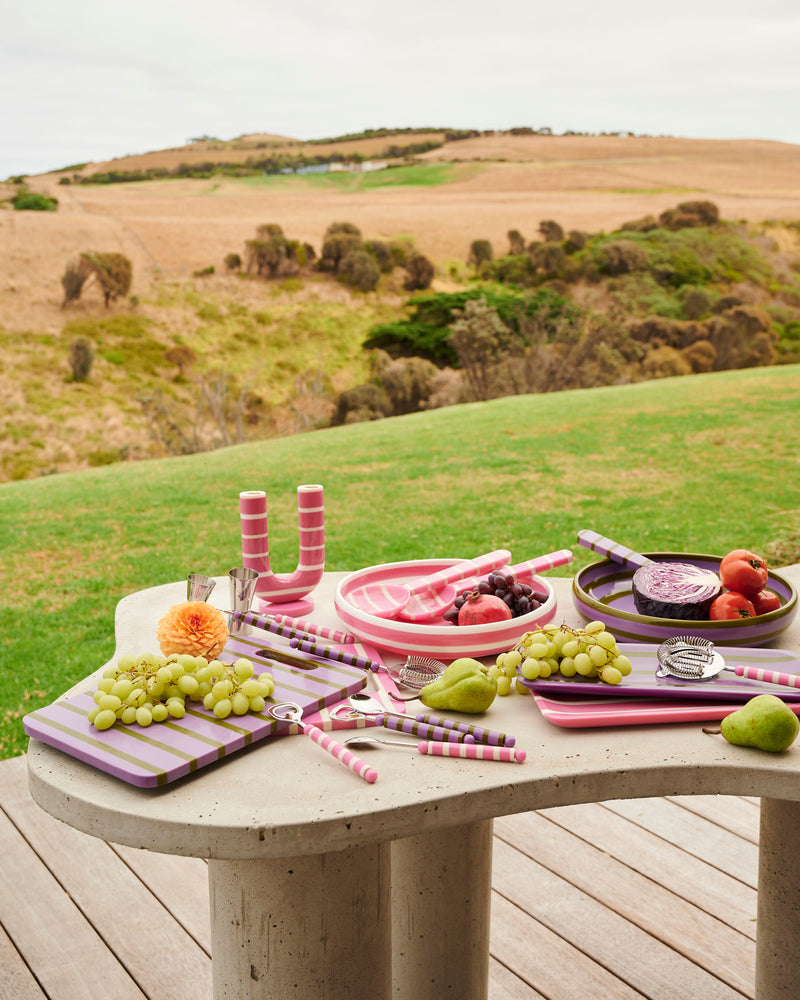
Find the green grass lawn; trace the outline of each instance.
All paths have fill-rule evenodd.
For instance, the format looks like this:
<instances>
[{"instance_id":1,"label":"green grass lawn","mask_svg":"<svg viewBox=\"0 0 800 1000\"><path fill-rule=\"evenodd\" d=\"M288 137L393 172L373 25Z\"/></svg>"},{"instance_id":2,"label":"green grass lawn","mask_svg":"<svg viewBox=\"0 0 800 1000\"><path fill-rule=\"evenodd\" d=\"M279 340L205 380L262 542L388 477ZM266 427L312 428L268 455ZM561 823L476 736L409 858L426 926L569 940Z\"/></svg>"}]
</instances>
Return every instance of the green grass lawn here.
<instances>
[{"instance_id":1,"label":"green grass lawn","mask_svg":"<svg viewBox=\"0 0 800 1000\"><path fill-rule=\"evenodd\" d=\"M513 397L326 430L180 458L126 464L0 485L0 567L5 585L0 610L0 757L22 753L26 746L21 717L49 701L111 657L115 605L128 592L185 578L190 571L219 576L241 562L238 508L239 490L266 489L269 504L271 561L276 572L293 571L297 561L296 486L320 482L325 488L327 568L352 569L387 561L440 556L466 557L504 546L517 562L562 547L574 547L575 563L550 572L568 576L594 557L574 543L577 530L592 527L640 551L683 551L718 554L739 546L762 551L774 566L800 561L800 365L695 376L537 396Z\"/></svg>"}]
</instances>

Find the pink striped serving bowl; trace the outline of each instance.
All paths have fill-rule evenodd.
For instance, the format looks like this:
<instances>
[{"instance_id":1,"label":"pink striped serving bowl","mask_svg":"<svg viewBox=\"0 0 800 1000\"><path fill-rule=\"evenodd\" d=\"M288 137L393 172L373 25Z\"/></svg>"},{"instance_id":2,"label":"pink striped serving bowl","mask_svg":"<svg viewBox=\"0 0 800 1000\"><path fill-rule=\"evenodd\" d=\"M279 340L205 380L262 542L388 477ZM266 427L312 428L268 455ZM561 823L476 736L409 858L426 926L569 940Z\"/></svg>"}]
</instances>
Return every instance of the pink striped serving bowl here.
<instances>
[{"instance_id":1,"label":"pink striped serving bowl","mask_svg":"<svg viewBox=\"0 0 800 1000\"><path fill-rule=\"evenodd\" d=\"M361 587L374 584L411 584L420 577L450 567L460 559L432 559L382 564L352 572L340 581L335 594L335 608L344 625L362 641L373 645L380 649L404 655L430 656L448 662L463 656L480 658L509 650L527 632L552 620L556 613L556 597L553 589L546 579L535 576L536 585L549 595L541 606L528 614L502 622L484 625L462 626L451 625L441 618L428 623L413 623L377 617L360 607L353 595Z\"/></svg>"}]
</instances>

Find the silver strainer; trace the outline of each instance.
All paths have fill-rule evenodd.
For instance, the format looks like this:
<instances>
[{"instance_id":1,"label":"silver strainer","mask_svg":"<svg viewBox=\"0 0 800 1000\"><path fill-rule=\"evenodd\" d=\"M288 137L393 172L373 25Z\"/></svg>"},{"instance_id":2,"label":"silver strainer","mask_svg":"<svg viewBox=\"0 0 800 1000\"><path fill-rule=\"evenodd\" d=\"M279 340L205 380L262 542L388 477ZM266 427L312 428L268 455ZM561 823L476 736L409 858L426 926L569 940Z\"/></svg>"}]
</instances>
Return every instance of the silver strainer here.
<instances>
[{"instance_id":1,"label":"silver strainer","mask_svg":"<svg viewBox=\"0 0 800 1000\"><path fill-rule=\"evenodd\" d=\"M750 666L727 666L722 655L714 650L713 643L709 640L691 636L681 636L668 639L661 643L657 651L657 657L660 665L655 676L664 678L670 676L684 680L703 681L712 679L725 670L732 672L739 676L754 680L786 686L800 688L800 675L783 673Z\"/></svg>"}]
</instances>

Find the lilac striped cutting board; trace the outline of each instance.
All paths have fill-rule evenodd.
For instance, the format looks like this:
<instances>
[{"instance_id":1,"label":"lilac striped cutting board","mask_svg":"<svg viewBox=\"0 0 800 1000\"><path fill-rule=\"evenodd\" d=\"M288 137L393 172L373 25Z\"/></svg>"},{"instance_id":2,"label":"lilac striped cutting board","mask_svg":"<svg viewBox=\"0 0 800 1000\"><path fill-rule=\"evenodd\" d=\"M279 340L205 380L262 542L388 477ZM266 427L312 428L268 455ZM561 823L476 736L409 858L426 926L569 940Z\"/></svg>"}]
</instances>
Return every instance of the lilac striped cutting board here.
<instances>
[{"instance_id":1,"label":"lilac striped cutting board","mask_svg":"<svg viewBox=\"0 0 800 1000\"><path fill-rule=\"evenodd\" d=\"M26 734L37 739L126 782L141 787L160 787L267 737L289 733L297 727L271 719L267 712L232 716L220 721L200 704L187 701L186 716L145 727L117 723L110 730L99 731L88 722L87 715L94 702L91 695L81 693L25 715L23 723ZM342 663L322 663L314 670L303 669L256 656L252 647L232 638L220 658L229 662L245 654L256 666L257 672L270 671L277 686L267 705L293 700L301 706L304 717L312 715L358 691L365 685L365 671Z\"/></svg>"}]
</instances>

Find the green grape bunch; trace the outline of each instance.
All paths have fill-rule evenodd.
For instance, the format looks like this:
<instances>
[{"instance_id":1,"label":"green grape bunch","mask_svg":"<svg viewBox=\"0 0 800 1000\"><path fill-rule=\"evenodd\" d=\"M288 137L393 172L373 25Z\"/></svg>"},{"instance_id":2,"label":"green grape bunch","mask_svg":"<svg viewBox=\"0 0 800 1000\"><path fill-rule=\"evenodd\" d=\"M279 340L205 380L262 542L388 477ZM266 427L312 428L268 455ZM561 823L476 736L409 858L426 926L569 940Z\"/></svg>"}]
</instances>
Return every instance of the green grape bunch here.
<instances>
[{"instance_id":1,"label":"green grape bunch","mask_svg":"<svg viewBox=\"0 0 800 1000\"><path fill-rule=\"evenodd\" d=\"M145 653L138 656L124 654L116 664L105 668L93 696L94 705L88 714L88 720L99 730L110 729L118 720L126 725L136 723L143 727L172 718L182 718L186 710L186 700L201 702L221 720L231 714L243 715L249 711L261 712L275 687L274 678L266 672L256 676L254 665L243 657L231 664L187 654L162 654Z\"/></svg>"},{"instance_id":2,"label":"green grape bunch","mask_svg":"<svg viewBox=\"0 0 800 1000\"><path fill-rule=\"evenodd\" d=\"M594 678L611 685L619 684L631 672L632 666L628 657L620 652L616 639L602 621L592 621L582 628L574 628L564 624L559 625L549 624L527 633L512 649L497 656L495 664L489 668L489 673L496 678L500 695L508 695L514 686L523 693L528 693L528 689L521 681L547 678L559 674L564 677Z\"/></svg>"}]
</instances>

